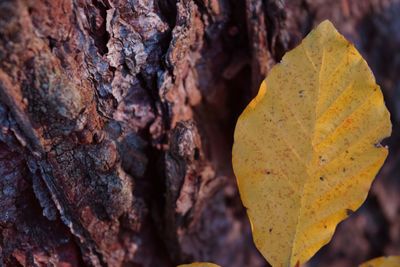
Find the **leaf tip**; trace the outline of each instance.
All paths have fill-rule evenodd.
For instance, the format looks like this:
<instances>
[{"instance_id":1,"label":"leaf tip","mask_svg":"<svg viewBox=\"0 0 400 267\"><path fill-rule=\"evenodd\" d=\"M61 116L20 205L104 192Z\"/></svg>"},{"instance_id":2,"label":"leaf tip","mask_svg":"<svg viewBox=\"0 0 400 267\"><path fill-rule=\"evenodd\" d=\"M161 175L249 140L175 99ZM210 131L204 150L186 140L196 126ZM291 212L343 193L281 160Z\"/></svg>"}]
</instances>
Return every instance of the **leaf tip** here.
<instances>
[{"instance_id":1,"label":"leaf tip","mask_svg":"<svg viewBox=\"0 0 400 267\"><path fill-rule=\"evenodd\" d=\"M332 28L336 30L336 28L332 22L330 20L326 19L324 20L319 24L317 28L323 28L327 29L329 28L333 29Z\"/></svg>"},{"instance_id":2,"label":"leaf tip","mask_svg":"<svg viewBox=\"0 0 400 267\"><path fill-rule=\"evenodd\" d=\"M334 25L330 20L326 19L327 20L322 21L315 29L314 31L324 35L326 34L329 35L333 33L334 35L339 33L337 29Z\"/></svg>"}]
</instances>

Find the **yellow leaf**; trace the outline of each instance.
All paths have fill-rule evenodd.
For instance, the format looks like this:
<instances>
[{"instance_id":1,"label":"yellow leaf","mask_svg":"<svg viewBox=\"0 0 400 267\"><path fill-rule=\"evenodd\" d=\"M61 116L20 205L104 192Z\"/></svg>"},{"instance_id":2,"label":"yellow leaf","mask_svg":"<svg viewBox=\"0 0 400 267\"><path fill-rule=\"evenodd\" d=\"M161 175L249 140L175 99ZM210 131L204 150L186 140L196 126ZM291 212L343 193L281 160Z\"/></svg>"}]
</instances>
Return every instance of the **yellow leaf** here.
<instances>
[{"instance_id":1,"label":"yellow leaf","mask_svg":"<svg viewBox=\"0 0 400 267\"><path fill-rule=\"evenodd\" d=\"M380 141L391 134L390 115L385 106L382 93L365 61L353 45L340 35L329 21L324 21L303 40L301 44L283 57L282 62L274 67L262 84L258 94L240 116L236 125L233 150L233 165L241 197L251 221L254 241L257 247L272 266L292 266L306 262L325 244L331 239L337 224L344 219L364 202L373 179L389 154L387 149L378 145Z\"/></svg>"},{"instance_id":2,"label":"yellow leaf","mask_svg":"<svg viewBox=\"0 0 400 267\"><path fill-rule=\"evenodd\" d=\"M360 265L360 267L399 267L400 265L400 256L387 256L389 257L384 256L384 257L375 258Z\"/></svg>"},{"instance_id":3,"label":"yellow leaf","mask_svg":"<svg viewBox=\"0 0 400 267\"><path fill-rule=\"evenodd\" d=\"M220 267L217 265L212 263L200 262L194 262L196 263L186 264L185 264L177 266L178 267Z\"/></svg>"}]
</instances>

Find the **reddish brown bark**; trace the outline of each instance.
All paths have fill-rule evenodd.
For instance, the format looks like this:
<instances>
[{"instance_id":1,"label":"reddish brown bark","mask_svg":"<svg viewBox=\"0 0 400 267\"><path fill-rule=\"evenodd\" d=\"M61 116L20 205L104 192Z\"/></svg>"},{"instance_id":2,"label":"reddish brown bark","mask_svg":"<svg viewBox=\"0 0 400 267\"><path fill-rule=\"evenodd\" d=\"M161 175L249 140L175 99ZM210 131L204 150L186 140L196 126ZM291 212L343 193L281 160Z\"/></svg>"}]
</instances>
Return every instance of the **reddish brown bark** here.
<instances>
[{"instance_id":1,"label":"reddish brown bark","mask_svg":"<svg viewBox=\"0 0 400 267\"><path fill-rule=\"evenodd\" d=\"M308 31L321 20L330 18L342 33L353 41L366 57L384 90L394 123L394 136L388 141L392 148L390 157L372 190L366 205L340 226L331 244L320 252L311 263L320 266L352 266L374 256L400 253L400 208L398 170L398 95L394 89L400 85L398 76L400 39L399 30L400 5L395 1L361 1L197 0L2 0L0 4L0 234L0 266L172 266L189 261L212 261L223 266L264 266L268 265L254 247L248 222L238 194L230 162L233 130L237 116L257 91L260 82L285 51L295 46Z\"/></svg>"}]
</instances>

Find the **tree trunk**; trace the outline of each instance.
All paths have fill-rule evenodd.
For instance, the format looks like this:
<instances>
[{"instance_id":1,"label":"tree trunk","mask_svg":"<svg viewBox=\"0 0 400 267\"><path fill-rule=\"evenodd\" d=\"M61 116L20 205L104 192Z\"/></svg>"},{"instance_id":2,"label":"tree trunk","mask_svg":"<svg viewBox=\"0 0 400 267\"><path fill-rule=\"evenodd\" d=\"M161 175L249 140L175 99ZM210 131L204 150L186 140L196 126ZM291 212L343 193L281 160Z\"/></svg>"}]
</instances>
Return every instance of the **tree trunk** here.
<instances>
[{"instance_id":1,"label":"tree trunk","mask_svg":"<svg viewBox=\"0 0 400 267\"><path fill-rule=\"evenodd\" d=\"M249 223L239 197L231 165L231 147L236 119L245 106L256 93L260 82L276 62L322 19L329 18L366 56L385 92L395 125L393 153L397 151L397 122L395 86L399 86L399 60L391 56L399 51L400 35L394 25L400 25L400 8L396 1L263 0L0 0L0 253L0 266L170 266L193 261L211 261L227 267L268 266L253 245ZM364 209L340 226L331 245L323 249L314 259L322 266L351 266L373 256L391 252L399 253L400 237L390 231L399 230L400 215L381 208L388 201L395 202L400 211L400 200L387 199L389 190L400 189L399 183L389 177L396 172L394 155L376 184ZM349 232L355 245L350 249L347 241ZM364 218L371 219L373 226L360 222Z\"/></svg>"}]
</instances>

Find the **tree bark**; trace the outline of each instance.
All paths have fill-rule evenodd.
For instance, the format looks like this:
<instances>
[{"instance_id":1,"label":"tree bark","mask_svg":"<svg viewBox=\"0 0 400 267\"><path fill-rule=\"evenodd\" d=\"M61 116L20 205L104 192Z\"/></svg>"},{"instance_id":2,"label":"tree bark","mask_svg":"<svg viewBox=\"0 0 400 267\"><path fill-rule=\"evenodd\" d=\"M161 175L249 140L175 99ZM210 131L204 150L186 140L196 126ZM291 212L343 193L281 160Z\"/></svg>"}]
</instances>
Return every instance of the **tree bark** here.
<instances>
[{"instance_id":1,"label":"tree bark","mask_svg":"<svg viewBox=\"0 0 400 267\"><path fill-rule=\"evenodd\" d=\"M230 162L233 131L237 117L256 92L261 81L275 63L321 20L329 18L366 56L385 92L395 125L395 135L390 141L396 153L398 136L395 87L400 85L398 73L400 61L390 56L398 51L400 43L399 31L393 25L400 25L400 9L397 1L255 0L1 0L0 5L0 236L0 266L170 266L193 261L211 261L226 267L268 266L253 245L250 227L238 193ZM400 252L399 228L400 214L386 209L384 203L392 202L400 212L400 199L390 198L390 190L400 189L399 182L388 177L396 173L396 157L392 156L373 189L364 209L340 226L331 245L323 249L313 260L322 266L351 266L375 255ZM354 249L348 249L348 232L353 233ZM374 226L364 223L366 217Z\"/></svg>"}]
</instances>

